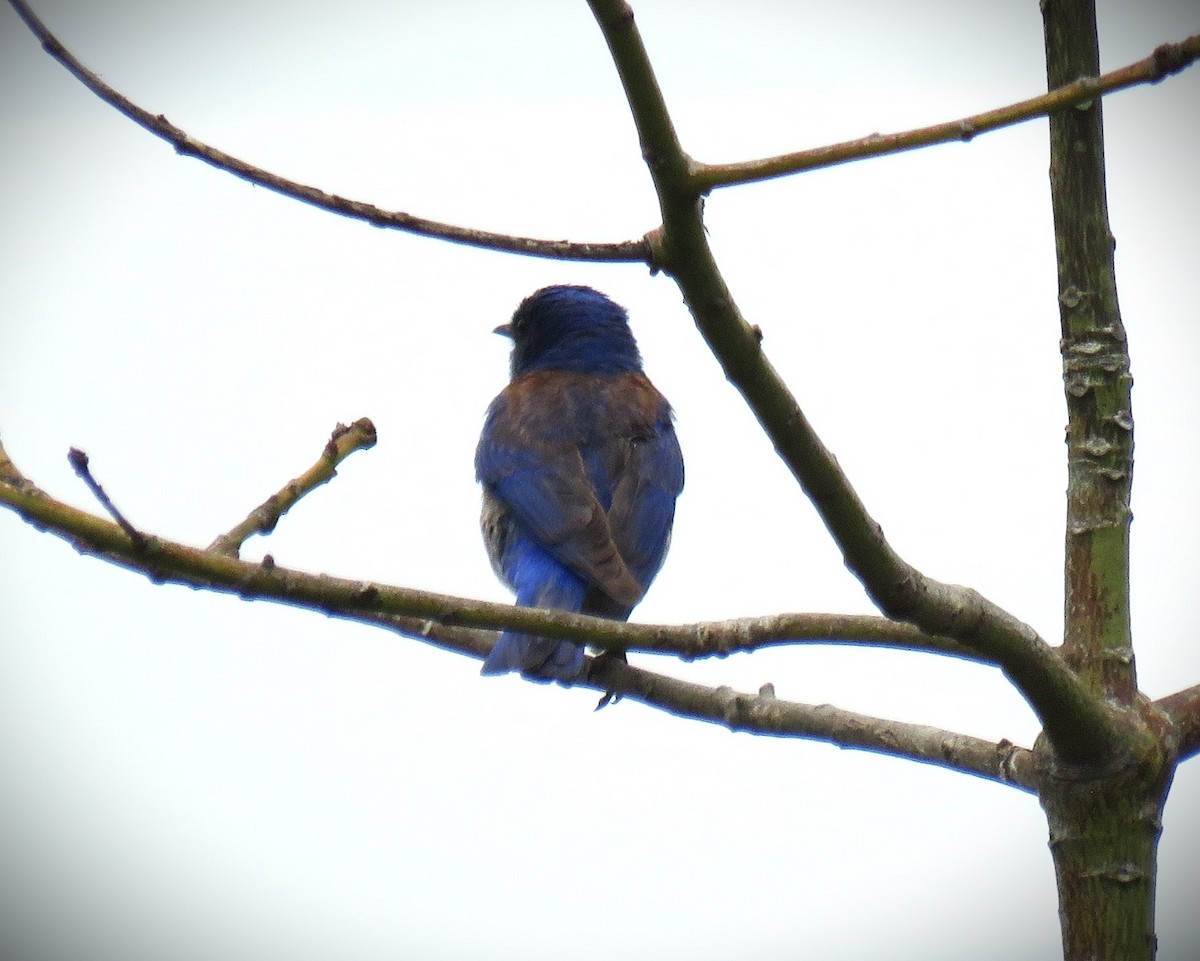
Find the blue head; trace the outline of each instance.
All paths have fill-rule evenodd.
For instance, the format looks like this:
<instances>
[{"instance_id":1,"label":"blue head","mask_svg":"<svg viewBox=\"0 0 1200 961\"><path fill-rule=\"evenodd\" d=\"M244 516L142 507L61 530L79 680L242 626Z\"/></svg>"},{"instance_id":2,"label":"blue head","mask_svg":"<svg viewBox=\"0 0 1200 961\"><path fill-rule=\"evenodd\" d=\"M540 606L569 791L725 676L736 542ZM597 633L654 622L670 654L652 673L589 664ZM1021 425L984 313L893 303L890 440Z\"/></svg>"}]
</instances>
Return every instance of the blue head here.
<instances>
[{"instance_id":1,"label":"blue head","mask_svg":"<svg viewBox=\"0 0 1200 961\"><path fill-rule=\"evenodd\" d=\"M629 327L626 311L601 293L585 286L550 286L539 290L527 297L517 308L510 323L497 328L496 332L512 337L511 374L513 378L532 371L553 369L592 374L610 374L641 371L641 357Z\"/></svg>"}]
</instances>

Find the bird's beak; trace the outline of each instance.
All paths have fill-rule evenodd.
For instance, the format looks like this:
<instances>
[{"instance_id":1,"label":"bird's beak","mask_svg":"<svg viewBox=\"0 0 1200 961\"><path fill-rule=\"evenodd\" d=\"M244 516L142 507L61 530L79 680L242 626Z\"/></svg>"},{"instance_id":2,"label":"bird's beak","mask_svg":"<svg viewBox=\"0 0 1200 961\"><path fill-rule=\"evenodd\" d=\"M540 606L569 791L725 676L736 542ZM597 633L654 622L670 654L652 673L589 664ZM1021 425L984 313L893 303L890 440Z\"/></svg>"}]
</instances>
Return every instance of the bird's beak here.
<instances>
[{"instance_id":1,"label":"bird's beak","mask_svg":"<svg viewBox=\"0 0 1200 961\"><path fill-rule=\"evenodd\" d=\"M512 329L511 324L502 324L494 329L493 333L511 338L512 336Z\"/></svg>"}]
</instances>

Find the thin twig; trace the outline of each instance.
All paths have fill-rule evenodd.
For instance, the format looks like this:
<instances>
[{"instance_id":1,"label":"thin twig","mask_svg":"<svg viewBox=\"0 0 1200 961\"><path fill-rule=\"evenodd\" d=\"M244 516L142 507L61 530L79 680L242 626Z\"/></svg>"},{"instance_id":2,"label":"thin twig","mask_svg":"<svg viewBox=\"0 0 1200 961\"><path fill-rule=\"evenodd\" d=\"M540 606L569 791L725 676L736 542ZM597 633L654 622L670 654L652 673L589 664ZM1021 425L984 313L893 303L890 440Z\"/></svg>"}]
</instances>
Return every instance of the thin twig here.
<instances>
[{"instance_id":1,"label":"thin twig","mask_svg":"<svg viewBox=\"0 0 1200 961\"><path fill-rule=\"evenodd\" d=\"M136 550L119 525L54 500L26 481L0 448L0 500L29 522L69 541L79 550L147 575L157 583L170 582L320 611L338 618L380 626L481 660L494 643L495 633L446 622L488 620L473 615L488 608L497 612L496 626L530 627L515 621L518 613L539 621L546 612L496 605L283 569L268 561L254 563L153 537L154 553ZM581 685L681 716L723 725L731 730L814 740L926 762L1030 791L1034 786L1030 752L1004 741L997 744L934 728L871 717L825 705L807 705L776 699L769 685L753 696L722 687L711 688L632 667L612 658L595 658ZM589 618L580 620L605 625L604 619Z\"/></svg>"},{"instance_id":2,"label":"thin twig","mask_svg":"<svg viewBox=\"0 0 1200 961\"><path fill-rule=\"evenodd\" d=\"M252 535L270 533L283 515L303 497L336 476L336 467L348 456L358 450L369 449L377 442L374 424L368 418L361 418L349 426L337 424L320 457L306 472L291 481L252 511L243 521L228 532L220 536L209 546L210 550L236 557L244 541Z\"/></svg>"},{"instance_id":3,"label":"thin twig","mask_svg":"<svg viewBox=\"0 0 1200 961\"><path fill-rule=\"evenodd\" d=\"M848 141L762 159L722 164L695 163L691 174L701 192L780 177L802 172L954 141L968 142L976 136L1050 114L1132 86L1155 83L1191 65L1200 55L1200 35L1194 35L1179 43L1160 45L1149 57L1098 77L1084 77L1044 94L978 114L917 129L887 134L874 134Z\"/></svg>"},{"instance_id":4,"label":"thin twig","mask_svg":"<svg viewBox=\"0 0 1200 961\"><path fill-rule=\"evenodd\" d=\"M692 174L694 166L680 144L629 5L623 0L588 0L605 38L624 88L663 213L664 226L655 244L657 264L676 280L700 330L731 382L737 387L841 549L847 565L887 617L916 625L926 633L949 636L997 661L1032 706L1047 733L1065 756L1094 758L1110 756L1115 746L1135 736L1126 722L1082 683L1063 659L1031 627L971 589L932 580L902 559L892 548L831 453L820 440L785 383L767 359L755 329L744 319L723 279L706 236L700 192Z\"/></svg>"},{"instance_id":5,"label":"thin twig","mask_svg":"<svg viewBox=\"0 0 1200 961\"><path fill-rule=\"evenodd\" d=\"M104 508L113 518L138 551L144 550L147 538L127 520L92 474L90 470L88 455L80 449L72 447L69 452L68 459L74 471L81 479Z\"/></svg>"},{"instance_id":6,"label":"thin twig","mask_svg":"<svg viewBox=\"0 0 1200 961\"><path fill-rule=\"evenodd\" d=\"M530 256L572 261L639 262L649 263L650 249L646 239L609 243L578 242L531 238L493 232L434 221L401 211L387 211L368 203L348 199L280 176L235 157L192 137L161 114L156 115L136 104L107 84L85 66L49 31L24 0L8 0L48 53L100 98L153 134L170 143L178 153L192 156L249 182L330 212L366 222L377 227L393 229L475 247Z\"/></svg>"}]
</instances>

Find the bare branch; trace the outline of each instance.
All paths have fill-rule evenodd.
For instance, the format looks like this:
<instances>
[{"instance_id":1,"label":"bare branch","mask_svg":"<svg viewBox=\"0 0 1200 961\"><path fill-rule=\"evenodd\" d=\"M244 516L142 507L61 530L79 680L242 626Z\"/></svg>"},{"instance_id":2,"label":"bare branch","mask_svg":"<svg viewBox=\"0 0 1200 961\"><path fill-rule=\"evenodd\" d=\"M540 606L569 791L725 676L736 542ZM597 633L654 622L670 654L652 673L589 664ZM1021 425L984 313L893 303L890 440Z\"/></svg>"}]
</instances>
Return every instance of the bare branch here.
<instances>
[{"instance_id":1,"label":"bare branch","mask_svg":"<svg viewBox=\"0 0 1200 961\"><path fill-rule=\"evenodd\" d=\"M701 192L706 193L714 189L770 179L858 160L886 155L953 141L969 142L976 136L1050 114L1132 86L1157 83L1168 75L1181 71L1200 58L1200 34L1176 44L1162 44L1147 58L1098 77L1086 76L1039 96L963 118L913 130L888 134L873 134L857 139L763 159L723 164L696 164L692 176Z\"/></svg>"},{"instance_id":2,"label":"bare branch","mask_svg":"<svg viewBox=\"0 0 1200 961\"><path fill-rule=\"evenodd\" d=\"M682 717L721 725L732 731L811 740L913 760L977 776L1033 793L1036 789L1032 753L1005 740L996 743L927 726L876 718L827 705L810 705L777 699L769 683L754 696L725 687L712 688L630 666L616 658L592 658L586 678L575 683ZM365 621L482 660L496 638L494 633L398 616L368 613L343 615L354 621Z\"/></svg>"},{"instance_id":3,"label":"bare branch","mask_svg":"<svg viewBox=\"0 0 1200 961\"><path fill-rule=\"evenodd\" d=\"M425 642L437 648L457 653L482 661L491 650L498 636L498 632L475 628L449 625L415 617L379 612L364 611L347 613L333 612L330 616L354 622L370 624L391 630L403 636Z\"/></svg>"},{"instance_id":4,"label":"bare branch","mask_svg":"<svg viewBox=\"0 0 1200 961\"><path fill-rule=\"evenodd\" d=\"M617 633L631 635L626 650L650 653L677 654L685 660L747 652L768 647L809 643L889 647L904 650L941 654L991 665L995 662L983 654L948 637L927 634L912 625L876 616L820 613L782 613L775 615L673 626L626 624ZM650 631L649 637L641 638L644 631ZM617 644L607 649L618 650Z\"/></svg>"},{"instance_id":5,"label":"bare branch","mask_svg":"<svg viewBox=\"0 0 1200 961\"><path fill-rule=\"evenodd\" d=\"M357 450L369 449L377 442L374 424L368 418L361 418L349 426L337 425L317 462L304 473L291 481L256 508L239 524L228 532L220 536L210 545L209 550L237 557L244 540L255 534L266 534L273 531L280 518L304 496L336 476L336 466Z\"/></svg>"},{"instance_id":6,"label":"bare branch","mask_svg":"<svg viewBox=\"0 0 1200 961\"><path fill-rule=\"evenodd\" d=\"M507 606L287 570L268 560L255 564L212 550L202 551L145 534L139 549L119 525L52 499L25 478L0 446L0 500L32 524L71 541L77 549L150 576L156 583L170 582L321 611L333 617L380 626L477 659L485 657L496 638L492 631L460 626L464 623L531 630L595 642L585 631L613 627L628 629L629 633L686 630L618 624L598 618L572 617L553 612ZM1004 741L997 744L929 727L879 719L823 705L813 706L777 700L767 687L756 696L705 687L631 667L613 657L592 658L588 676L579 684L683 716L721 724L733 730L811 739L927 762L1033 791L1031 753ZM881 619L825 616L830 632L862 624L868 637L893 646L912 629L900 624L891 638ZM929 639L933 651L942 639Z\"/></svg>"},{"instance_id":7,"label":"bare branch","mask_svg":"<svg viewBox=\"0 0 1200 961\"><path fill-rule=\"evenodd\" d=\"M851 712L829 705L810 705L778 700L770 683L755 695L733 691L727 687L712 688L642 670L612 658L596 659L587 682L589 686L655 707L675 715L719 724L731 730L784 737L800 737L915 760L971 774L1033 792L1035 784L1031 752L1005 741L995 743L926 726L880 719Z\"/></svg>"},{"instance_id":8,"label":"bare branch","mask_svg":"<svg viewBox=\"0 0 1200 961\"><path fill-rule=\"evenodd\" d=\"M316 609L333 616L371 615L412 621L408 633L423 634L425 624L463 625L485 629L514 629L585 642L607 650L670 654L690 659L750 651L761 647L808 643L878 646L947 655L989 664L983 655L948 638L925 635L912 626L876 617L830 614L784 614L687 625L630 624L590 616L487 602L431 592L304 573L278 566L270 555L257 564L211 547L206 551L139 532L136 540L118 525L56 500L30 482L8 457L0 443L0 500L30 523L70 541L79 550L145 574L157 583L169 582Z\"/></svg>"},{"instance_id":9,"label":"bare branch","mask_svg":"<svg viewBox=\"0 0 1200 961\"><path fill-rule=\"evenodd\" d=\"M1131 720L1122 717L1081 682L1064 660L1027 625L971 589L939 582L922 574L896 554L762 350L761 333L742 317L715 261L704 230L702 199L692 175L694 167L678 140L629 5L622 0L588 0L621 78L663 213L663 230L654 240L656 262L677 281L699 329L731 382L739 389L782 458L816 508L843 553L847 565L887 617L912 623L927 633L950 637L996 661L1028 700L1061 754L1079 760L1100 758L1131 737Z\"/></svg>"},{"instance_id":10,"label":"bare branch","mask_svg":"<svg viewBox=\"0 0 1200 961\"><path fill-rule=\"evenodd\" d=\"M1200 753L1200 684L1155 701L1155 705L1167 715L1173 725L1179 761L1185 760Z\"/></svg>"},{"instance_id":11,"label":"bare branch","mask_svg":"<svg viewBox=\"0 0 1200 961\"><path fill-rule=\"evenodd\" d=\"M293 181L239 159L194 138L159 114L155 115L134 103L106 83L74 57L44 25L24 0L8 0L48 53L100 98L153 134L170 143L178 153L192 156L251 183L333 213L367 222L372 225L480 248L542 258L577 261L650 263L650 248L646 239L609 243L578 242L530 238L498 233L434 221L401 211L387 211L370 204L327 193L318 188Z\"/></svg>"}]
</instances>

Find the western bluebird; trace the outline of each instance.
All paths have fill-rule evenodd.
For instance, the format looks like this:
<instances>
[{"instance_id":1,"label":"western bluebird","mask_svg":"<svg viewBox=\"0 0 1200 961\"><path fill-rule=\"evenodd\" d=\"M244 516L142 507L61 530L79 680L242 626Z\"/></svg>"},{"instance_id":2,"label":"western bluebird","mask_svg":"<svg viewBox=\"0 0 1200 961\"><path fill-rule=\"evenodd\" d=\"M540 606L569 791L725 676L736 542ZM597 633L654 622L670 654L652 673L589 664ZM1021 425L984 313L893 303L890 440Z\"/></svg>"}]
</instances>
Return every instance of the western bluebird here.
<instances>
[{"instance_id":1,"label":"western bluebird","mask_svg":"<svg viewBox=\"0 0 1200 961\"><path fill-rule=\"evenodd\" d=\"M476 453L476 474L483 487L482 533L496 574L516 593L516 604L626 619L659 570L668 548L676 499L683 486L684 471L669 404L642 372L642 361L624 309L599 292L584 286L551 286L533 293L518 306L510 323L495 329L513 340L510 383L490 405ZM519 671L530 681L572 683L583 674L584 649L576 643L506 630L482 665L483 675Z\"/></svg>"}]
</instances>

